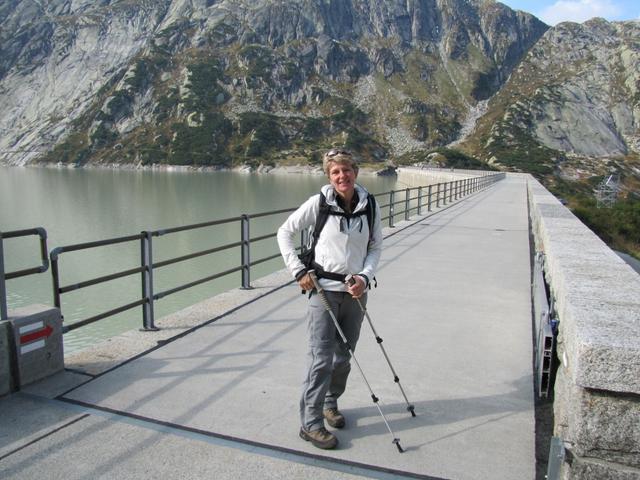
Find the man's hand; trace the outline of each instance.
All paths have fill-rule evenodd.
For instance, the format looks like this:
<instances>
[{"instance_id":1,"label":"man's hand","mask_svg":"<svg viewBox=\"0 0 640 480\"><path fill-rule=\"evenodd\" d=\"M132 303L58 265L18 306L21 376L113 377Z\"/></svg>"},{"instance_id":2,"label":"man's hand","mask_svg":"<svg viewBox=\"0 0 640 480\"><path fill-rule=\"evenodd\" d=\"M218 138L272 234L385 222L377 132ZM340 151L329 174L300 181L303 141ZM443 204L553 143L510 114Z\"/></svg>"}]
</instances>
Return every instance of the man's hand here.
<instances>
[{"instance_id":1,"label":"man's hand","mask_svg":"<svg viewBox=\"0 0 640 480\"><path fill-rule=\"evenodd\" d=\"M298 283L302 290L306 291L311 292L315 287L314 283L309 272L306 273L306 274L301 277L298 281Z\"/></svg>"},{"instance_id":2,"label":"man's hand","mask_svg":"<svg viewBox=\"0 0 640 480\"><path fill-rule=\"evenodd\" d=\"M353 298L360 298L364 293L366 289L366 284L364 280L361 276L357 275L353 275L346 283L348 292L352 295Z\"/></svg>"}]
</instances>

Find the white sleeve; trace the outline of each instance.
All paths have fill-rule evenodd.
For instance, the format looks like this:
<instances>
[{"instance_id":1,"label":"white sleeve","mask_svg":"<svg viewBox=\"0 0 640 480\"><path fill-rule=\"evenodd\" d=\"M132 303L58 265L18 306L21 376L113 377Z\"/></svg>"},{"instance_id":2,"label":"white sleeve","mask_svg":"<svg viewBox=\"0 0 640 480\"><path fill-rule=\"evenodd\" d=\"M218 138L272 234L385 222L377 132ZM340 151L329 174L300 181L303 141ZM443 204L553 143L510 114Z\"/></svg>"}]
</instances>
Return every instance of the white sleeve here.
<instances>
[{"instance_id":1,"label":"white sleeve","mask_svg":"<svg viewBox=\"0 0 640 480\"><path fill-rule=\"evenodd\" d=\"M319 194L316 194L303 203L298 209L291 214L278 230L277 235L277 242L286 267L292 276L305 269L305 267L300 260L296 251L295 236L301 231L310 226L314 225L319 211Z\"/></svg>"}]
</instances>

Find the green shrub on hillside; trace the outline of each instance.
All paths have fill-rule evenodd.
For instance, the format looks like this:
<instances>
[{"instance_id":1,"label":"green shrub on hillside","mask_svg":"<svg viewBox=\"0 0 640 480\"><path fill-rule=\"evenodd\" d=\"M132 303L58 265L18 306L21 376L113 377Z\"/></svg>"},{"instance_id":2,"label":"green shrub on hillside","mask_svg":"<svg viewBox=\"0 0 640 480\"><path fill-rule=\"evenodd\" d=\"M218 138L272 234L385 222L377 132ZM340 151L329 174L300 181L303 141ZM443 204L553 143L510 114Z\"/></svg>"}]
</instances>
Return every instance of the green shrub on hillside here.
<instances>
[{"instance_id":1,"label":"green shrub on hillside","mask_svg":"<svg viewBox=\"0 0 640 480\"><path fill-rule=\"evenodd\" d=\"M46 155L44 159L47 162L82 165L84 164L91 152L90 147L89 149L86 135L79 133L74 133L67 138L64 142L55 146L53 150Z\"/></svg>"},{"instance_id":2,"label":"green shrub on hillside","mask_svg":"<svg viewBox=\"0 0 640 480\"><path fill-rule=\"evenodd\" d=\"M248 136L248 147L246 150L246 156L251 157L256 157L264 154L268 151L277 148L281 148L287 145L287 140L283 134L279 123L277 117L263 113L251 112L247 112L240 115L239 134Z\"/></svg>"},{"instance_id":3,"label":"green shrub on hillside","mask_svg":"<svg viewBox=\"0 0 640 480\"><path fill-rule=\"evenodd\" d=\"M612 248L629 254L640 259L640 201L636 198L621 198L610 208L603 207L598 208L596 200L593 195L593 187L597 179L585 182L570 182L562 180L556 178L548 188L556 197L561 198L578 218Z\"/></svg>"},{"instance_id":4,"label":"green shrub on hillside","mask_svg":"<svg viewBox=\"0 0 640 480\"><path fill-rule=\"evenodd\" d=\"M339 113L334 114L331 118L334 122L340 124L344 126L351 125L365 125L367 121L367 115L363 111L356 107L351 103L346 103L343 108Z\"/></svg>"},{"instance_id":5,"label":"green shrub on hillside","mask_svg":"<svg viewBox=\"0 0 640 480\"><path fill-rule=\"evenodd\" d=\"M116 140L118 136L117 132L114 131L108 128L104 123L100 123L96 129L91 136L92 146L97 149L105 146L111 143Z\"/></svg>"},{"instance_id":6,"label":"green shrub on hillside","mask_svg":"<svg viewBox=\"0 0 640 480\"><path fill-rule=\"evenodd\" d=\"M158 122L161 122L168 119L171 115L174 109L179 103L179 95L177 89L172 89L166 94L159 97L154 113Z\"/></svg>"},{"instance_id":7,"label":"green shrub on hillside","mask_svg":"<svg viewBox=\"0 0 640 480\"><path fill-rule=\"evenodd\" d=\"M374 140L369 136L363 133L359 130L353 127L347 128L347 137L345 141L345 147L350 150L357 152L365 150L366 146L374 143Z\"/></svg>"},{"instance_id":8,"label":"green shrub on hillside","mask_svg":"<svg viewBox=\"0 0 640 480\"><path fill-rule=\"evenodd\" d=\"M173 124L174 138L171 149L171 154L167 159L169 163L183 165L214 165L227 164L229 160L226 149L233 130L231 122L220 113L212 113L204 116L201 126L191 127L183 123Z\"/></svg>"},{"instance_id":9,"label":"green shrub on hillside","mask_svg":"<svg viewBox=\"0 0 640 480\"><path fill-rule=\"evenodd\" d=\"M227 94L218 83L222 76L222 71L217 61L212 61L208 62L202 62L189 65L188 84L189 92L183 100L185 107L190 111L194 111L203 113L209 111L223 103L227 100Z\"/></svg>"},{"instance_id":10,"label":"green shrub on hillside","mask_svg":"<svg viewBox=\"0 0 640 480\"><path fill-rule=\"evenodd\" d=\"M305 118L305 123L301 132L303 140L312 140L317 139L323 135L324 131L324 123L322 120L315 118Z\"/></svg>"},{"instance_id":11,"label":"green shrub on hillside","mask_svg":"<svg viewBox=\"0 0 640 480\"><path fill-rule=\"evenodd\" d=\"M249 45L242 48L238 55L247 68L247 77L250 79L261 79L267 82L271 76L272 66L274 63L273 52L271 49L258 45Z\"/></svg>"},{"instance_id":12,"label":"green shrub on hillside","mask_svg":"<svg viewBox=\"0 0 640 480\"><path fill-rule=\"evenodd\" d=\"M125 83L130 86L134 92L140 92L146 89L153 81L160 72L164 70L169 63L169 57L166 55L160 54L137 60L134 71L134 75L126 79Z\"/></svg>"},{"instance_id":13,"label":"green shrub on hillside","mask_svg":"<svg viewBox=\"0 0 640 480\"><path fill-rule=\"evenodd\" d=\"M574 214L579 217L581 221L597 234L604 242L614 249L627 252L640 260L640 201L631 199L618 200L611 208L598 208L594 199L587 199L579 203L573 210Z\"/></svg>"}]
</instances>

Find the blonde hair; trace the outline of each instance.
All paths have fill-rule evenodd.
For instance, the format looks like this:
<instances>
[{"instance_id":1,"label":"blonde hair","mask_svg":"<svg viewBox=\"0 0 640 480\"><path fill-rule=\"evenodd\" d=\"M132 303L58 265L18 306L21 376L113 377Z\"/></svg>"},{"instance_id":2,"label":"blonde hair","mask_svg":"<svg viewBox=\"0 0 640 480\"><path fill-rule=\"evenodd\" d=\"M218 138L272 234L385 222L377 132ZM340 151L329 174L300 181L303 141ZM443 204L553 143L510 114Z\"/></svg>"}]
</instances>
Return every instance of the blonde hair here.
<instances>
[{"instance_id":1,"label":"blonde hair","mask_svg":"<svg viewBox=\"0 0 640 480\"><path fill-rule=\"evenodd\" d=\"M333 163L346 164L353 168L356 173L358 172L358 166L357 162L349 150L337 148L333 148L325 153L323 157L323 170L328 177L332 162Z\"/></svg>"}]
</instances>

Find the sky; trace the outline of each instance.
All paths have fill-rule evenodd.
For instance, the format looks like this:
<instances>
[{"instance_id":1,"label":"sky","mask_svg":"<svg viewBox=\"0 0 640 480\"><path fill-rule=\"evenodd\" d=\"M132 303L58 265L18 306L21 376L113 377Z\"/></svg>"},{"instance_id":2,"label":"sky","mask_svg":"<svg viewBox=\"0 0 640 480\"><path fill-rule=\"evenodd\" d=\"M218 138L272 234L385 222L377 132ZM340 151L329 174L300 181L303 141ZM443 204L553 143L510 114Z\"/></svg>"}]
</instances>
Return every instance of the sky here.
<instances>
[{"instance_id":1,"label":"sky","mask_svg":"<svg viewBox=\"0 0 640 480\"><path fill-rule=\"evenodd\" d=\"M640 20L640 2L636 0L497 0L515 10L522 10L532 14L549 25L553 25L565 21L571 21L581 23L593 17L602 17L609 21L620 20Z\"/></svg>"}]
</instances>

